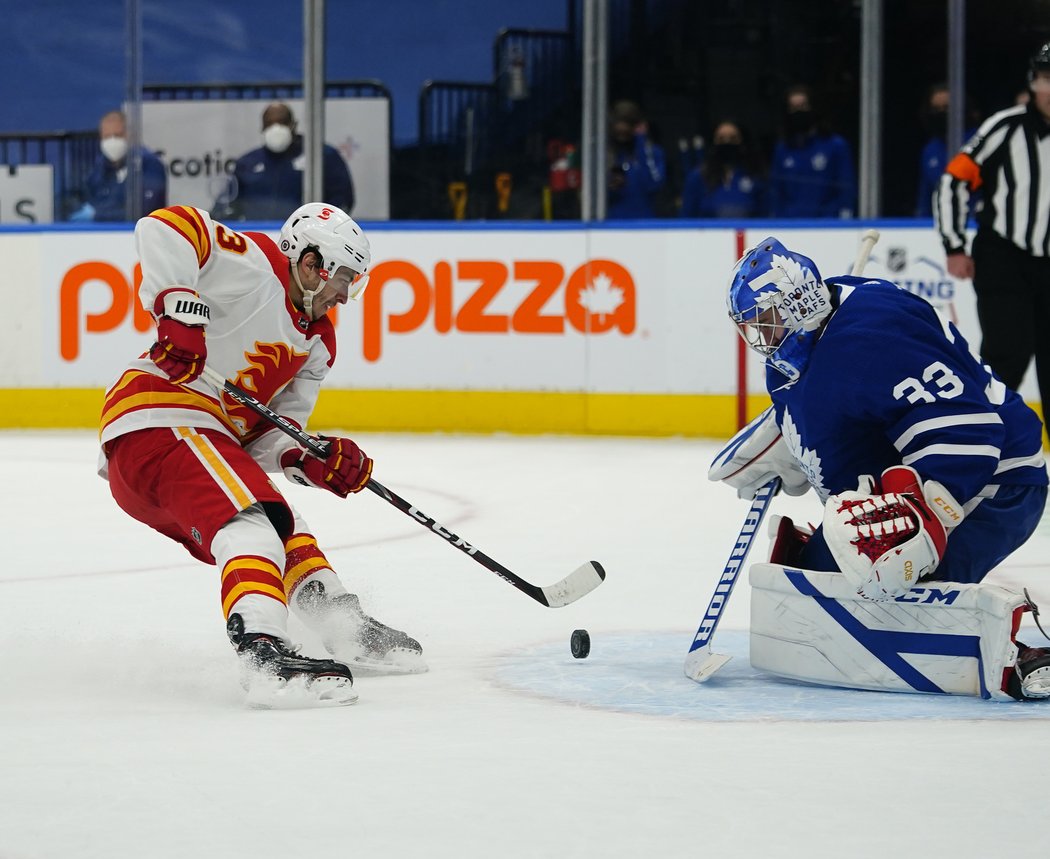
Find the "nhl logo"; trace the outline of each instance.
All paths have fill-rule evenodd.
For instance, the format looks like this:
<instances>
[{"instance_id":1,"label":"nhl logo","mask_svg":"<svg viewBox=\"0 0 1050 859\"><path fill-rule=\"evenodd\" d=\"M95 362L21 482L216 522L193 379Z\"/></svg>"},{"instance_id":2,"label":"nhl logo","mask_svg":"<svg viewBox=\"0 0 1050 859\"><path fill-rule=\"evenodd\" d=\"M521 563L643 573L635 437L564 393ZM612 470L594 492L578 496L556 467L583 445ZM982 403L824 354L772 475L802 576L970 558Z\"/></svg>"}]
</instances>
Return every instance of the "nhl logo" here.
<instances>
[{"instance_id":1,"label":"nhl logo","mask_svg":"<svg viewBox=\"0 0 1050 859\"><path fill-rule=\"evenodd\" d=\"M895 247L888 249L886 266L890 272L897 273L901 272L907 265L907 252L905 247Z\"/></svg>"}]
</instances>

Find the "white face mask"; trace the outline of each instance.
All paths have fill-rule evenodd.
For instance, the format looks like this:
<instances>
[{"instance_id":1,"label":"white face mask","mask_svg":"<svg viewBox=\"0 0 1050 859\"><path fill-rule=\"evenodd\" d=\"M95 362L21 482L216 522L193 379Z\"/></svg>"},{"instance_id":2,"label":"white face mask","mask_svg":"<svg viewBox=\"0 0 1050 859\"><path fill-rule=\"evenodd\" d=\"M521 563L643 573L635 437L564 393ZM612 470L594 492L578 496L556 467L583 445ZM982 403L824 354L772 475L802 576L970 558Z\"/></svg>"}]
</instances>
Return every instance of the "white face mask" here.
<instances>
[{"instance_id":1,"label":"white face mask","mask_svg":"<svg viewBox=\"0 0 1050 859\"><path fill-rule=\"evenodd\" d=\"M127 140L122 137L112 136L103 138L100 142L100 148L102 153L110 162L117 163L124 159L127 153L128 147Z\"/></svg>"},{"instance_id":2,"label":"white face mask","mask_svg":"<svg viewBox=\"0 0 1050 859\"><path fill-rule=\"evenodd\" d=\"M281 124L272 124L263 131L263 138L266 148L275 153L281 153L288 149L293 139L293 134L292 130L289 126Z\"/></svg>"}]
</instances>

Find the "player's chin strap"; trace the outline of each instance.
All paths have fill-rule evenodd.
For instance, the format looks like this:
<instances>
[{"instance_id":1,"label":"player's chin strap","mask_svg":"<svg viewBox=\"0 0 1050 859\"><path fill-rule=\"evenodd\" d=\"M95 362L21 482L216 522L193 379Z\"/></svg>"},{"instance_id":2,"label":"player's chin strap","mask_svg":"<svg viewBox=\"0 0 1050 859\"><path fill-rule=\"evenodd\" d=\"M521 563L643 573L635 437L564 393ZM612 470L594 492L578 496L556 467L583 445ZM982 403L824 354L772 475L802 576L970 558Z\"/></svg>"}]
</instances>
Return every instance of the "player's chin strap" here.
<instances>
[{"instance_id":1,"label":"player's chin strap","mask_svg":"<svg viewBox=\"0 0 1050 859\"><path fill-rule=\"evenodd\" d=\"M301 293L303 304L303 310L308 319L313 319L312 305L314 297L322 288L327 279L327 271L322 275L322 279L316 289L312 290L307 289L302 282L299 276L297 266L291 266L291 272L294 280Z\"/></svg>"}]
</instances>

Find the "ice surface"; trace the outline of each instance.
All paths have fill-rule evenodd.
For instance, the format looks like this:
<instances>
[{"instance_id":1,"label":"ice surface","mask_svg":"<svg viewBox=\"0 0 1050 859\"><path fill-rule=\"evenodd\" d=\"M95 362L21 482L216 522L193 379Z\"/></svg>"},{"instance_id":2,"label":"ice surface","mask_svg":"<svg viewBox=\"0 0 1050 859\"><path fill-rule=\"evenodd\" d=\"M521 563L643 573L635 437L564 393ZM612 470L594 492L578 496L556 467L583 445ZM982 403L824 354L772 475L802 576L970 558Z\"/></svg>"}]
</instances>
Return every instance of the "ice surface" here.
<instances>
[{"instance_id":1,"label":"ice surface","mask_svg":"<svg viewBox=\"0 0 1050 859\"><path fill-rule=\"evenodd\" d=\"M609 579L581 601L557 610L540 606L370 493L348 499L279 482L307 517L334 565L372 614L421 640L432 671L426 675L358 679L359 703L341 709L262 711L246 708L221 618L217 572L119 512L95 471L94 433L0 433L5 563L0 573L0 851L2 859L379 856L392 857L1014 857L1046 854L1038 823L1050 742L1050 705L825 690L765 678L747 665L747 579L736 588L715 638L715 649L735 658L704 686L685 679L681 663L748 508L705 476L714 441L373 435L359 437L381 481L522 577L548 586L591 558L604 564ZM992 576L1050 606L1050 524L1045 519L1036 537ZM811 521L820 514L815 499L779 497L772 511ZM587 660L571 658L568 638L575 627L589 629L593 647ZM297 627L307 653L319 645ZM761 537L751 558L763 557L768 541Z\"/></svg>"}]
</instances>

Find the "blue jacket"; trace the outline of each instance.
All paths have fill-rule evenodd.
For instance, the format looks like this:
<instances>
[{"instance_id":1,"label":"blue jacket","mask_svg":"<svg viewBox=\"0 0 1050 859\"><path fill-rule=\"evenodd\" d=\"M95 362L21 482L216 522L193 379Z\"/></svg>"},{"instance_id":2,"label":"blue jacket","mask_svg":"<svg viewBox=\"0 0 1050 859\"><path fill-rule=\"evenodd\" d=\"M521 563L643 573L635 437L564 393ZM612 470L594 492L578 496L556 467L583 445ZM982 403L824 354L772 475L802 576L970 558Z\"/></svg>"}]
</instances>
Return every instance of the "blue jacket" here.
<instances>
[{"instance_id":1,"label":"blue jacket","mask_svg":"<svg viewBox=\"0 0 1050 859\"><path fill-rule=\"evenodd\" d=\"M759 217L765 214L765 185L747 173L739 170L734 170L728 184L722 184L714 189L709 189L698 167L689 172L684 184L681 203L680 216L687 218L721 218L726 219Z\"/></svg>"},{"instance_id":2,"label":"blue jacket","mask_svg":"<svg viewBox=\"0 0 1050 859\"><path fill-rule=\"evenodd\" d=\"M809 135L798 146L793 142L780 141L775 145L770 174L770 216L775 217L816 218L840 218L853 216L856 202L856 181L851 149L845 139L838 135Z\"/></svg>"},{"instance_id":3,"label":"blue jacket","mask_svg":"<svg viewBox=\"0 0 1050 859\"><path fill-rule=\"evenodd\" d=\"M618 189L608 191L606 218L613 219L650 218L654 216L653 198L664 186L666 179L666 165L663 147L653 143L643 134L636 134L634 151L626 156L621 153L614 153L610 159L609 170L623 174L624 184Z\"/></svg>"},{"instance_id":4,"label":"blue jacket","mask_svg":"<svg viewBox=\"0 0 1050 859\"><path fill-rule=\"evenodd\" d=\"M288 149L277 154L262 146L240 157L236 162L229 203L229 213L219 212L225 217L236 220L283 220L303 203L303 173L304 167L303 138L297 134ZM354 192L350 173L343 158L334 147L325 144L323 148L323 202L330 203L350 213L354 204ZM223 200L216 204L220 211Z\"/></svg>"},{"instance_id":5,"label":"blue jacket","mask_svg":"<svg viewBox=\"0 0 1050 859\"><path fill-rule=\"evenodd\" d=\"M114 222L127 220L125 184L127 176L126 162L116 165L100 154L85 183L85 201L94 211L93 216L85 219L104 222ZM142 215L166 206L167 180L165 165L152 151L142 149Z\"/></svg>"}]
</instances>

